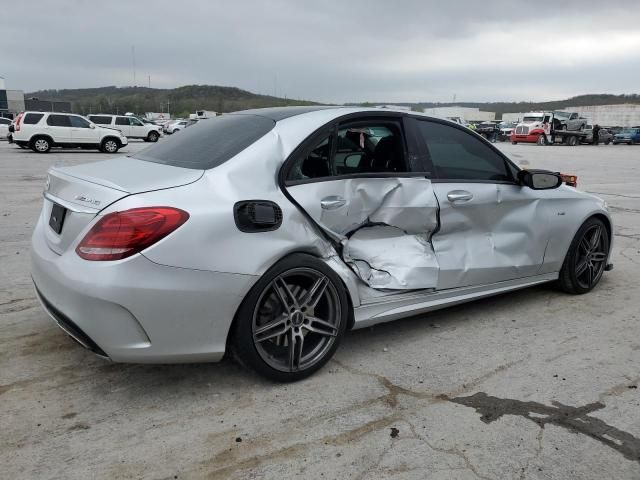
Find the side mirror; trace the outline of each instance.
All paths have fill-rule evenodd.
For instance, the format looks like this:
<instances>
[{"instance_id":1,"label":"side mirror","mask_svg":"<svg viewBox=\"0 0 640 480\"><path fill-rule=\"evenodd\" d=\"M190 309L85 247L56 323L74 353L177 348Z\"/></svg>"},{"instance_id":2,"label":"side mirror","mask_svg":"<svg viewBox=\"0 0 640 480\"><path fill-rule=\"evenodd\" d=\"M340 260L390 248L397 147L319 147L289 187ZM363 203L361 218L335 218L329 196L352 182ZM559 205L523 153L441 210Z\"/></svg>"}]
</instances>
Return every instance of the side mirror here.
<instances>
[{"instance_id":1,"label":"side mirror","mask_svg":"<svg viewBox=\"0 0 640 480\"><path fill-rule=\"evenodd\" d=\"M89 124L89 128L94 129L96 128L95 124L91 124L93 123Z\"/></svg>"},{"instance_id":2,"label":"side mirror","mask_svg":"<svg viewBox=\"0 0 640 480\"><path fill-rule=\"evenodd\" d=\"M522 185L524 185L534 190L539 190L554 189L559 187L563 181L560 173L543 170L521 170L518 174L518 179Z\"/></svg>"}]
</instances>

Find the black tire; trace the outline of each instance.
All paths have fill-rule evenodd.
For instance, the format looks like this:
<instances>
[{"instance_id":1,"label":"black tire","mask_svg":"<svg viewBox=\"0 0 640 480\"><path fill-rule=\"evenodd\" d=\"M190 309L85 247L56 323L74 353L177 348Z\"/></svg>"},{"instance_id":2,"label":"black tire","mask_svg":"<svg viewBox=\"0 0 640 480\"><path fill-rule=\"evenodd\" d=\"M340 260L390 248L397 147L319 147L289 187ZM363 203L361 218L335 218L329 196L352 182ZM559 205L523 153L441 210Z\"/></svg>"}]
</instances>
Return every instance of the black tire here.
<instances>
[{"instance_id":1,"label":"black tire","mask_svg":"<svg viewBox=\"0 0 640 480\"><path fill-rule=\"evenodd\" d=\"M110 137L103 139L100 149L103 153L115 154L121 147L120 143L117 139Z\"/></svg>"},{"instance_id":2,"label":"black tire","mask_svg":"<svg viewBox=\"0 0 640 480\"><path fill-rule=\"evenodd\" d=\"M592 290L599 282L605 269L609 253L610 244L609 233L602 220L591 216L580 228L573 239L560 272L558 283L561 289L568 293L575 294L583 294ZM598 244L594 243L595 230L599 231Z\"/></svg>"},{"instance_id":3,"label":"black tire","mask_svg":"<svg viewBox=\"0 0 640 480\"><path fill-rule=\"evenodd\" d=\"M571 146L575 146L579 144L578 140L576 136L569 136L567 139L567 145Z\"/></svg>"},{"instance_id":4,"label":"black tire","mask_svg":"<svg viewBox=\"0 0 640 480\"><path fill-rule=\"evenodd\" d=\"M36 136L31 139L29 147L36 153L48 153L51 148L51 139L47 137L43 136Z\"/></svg>"},{"instance_id":5,"label":"black tire","mask_svg":"<svg viewBox=\"0 0 640 480\"><path fill-rule=\"evenodd\" d=\"M349 317L349 305L346 291L338 275L322 261L308 254L293 254L280 261L262 276L246 296L237 312L231 347L235 357L242 364L269 379L281 382L297 381L307 377L322 367L332 357L344 335ZM319 292L318 298L310 294Z\"/></svg>"},{"instance_id":6,"label":"black tire","mask_svg":"<svg viewBox=\"0 0 640 480\"><path fill-rule=\"evenodd\" d=\"M612 142L609 140L607 140L604 142L606 146L607 145L608 145Z\"/></svg>"},{"instance_id":7,"label":"black tire","mask_svg":"<svg viewBox=\"0 0 640 480\"><path fill-rule=\"evenodd\" d=\"M146 141L151 142L157 142L159 138L159 136L158 132L154 131L150 131L146 139Z\"/></svg>"},{"instance_id":8,"label":"black tire","mask_svg":"<svg viewBox=\"0 0 640 480\"><path fill-rule=\"evenodd\" d=\"M544 135L539 135L537 141L536 140L537 145L541 145L542 146L546 145L546 139Z\"/></svg>"},{"instance_id":9,"label":"black tire","mask_svg":"<svg viewBox=\"0 0 640 480\"><path fill-rule=\"evenodd\" d=\"M518 142L514 141L510 142L514 145L517 145Z\"/></svg>"}]
</instances>

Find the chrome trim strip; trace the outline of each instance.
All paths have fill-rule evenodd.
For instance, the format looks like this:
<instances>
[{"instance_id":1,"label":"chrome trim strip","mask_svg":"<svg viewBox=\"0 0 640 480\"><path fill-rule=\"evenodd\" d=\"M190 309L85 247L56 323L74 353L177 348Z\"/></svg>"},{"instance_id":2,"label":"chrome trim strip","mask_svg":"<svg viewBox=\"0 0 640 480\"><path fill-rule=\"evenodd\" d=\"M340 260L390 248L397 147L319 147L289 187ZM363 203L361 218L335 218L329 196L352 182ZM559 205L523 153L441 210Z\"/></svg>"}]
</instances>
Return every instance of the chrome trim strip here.
<instances>
[{"instance_id":1,"label":"chrome trim strip","mask_svg":"<svg viewBox=\"0 0 640 480\"><path fill-rule=\"evenodd\" d=\"M405 317L416 315L470 301L555 280L558 278L558 271L539 275L479 286L457 288L438 291L430 291L410 297L396 298L392 297L385 301L365 304L354 309L355 319L354 329L357 329Z\"/></svg>"},{"instance_id":2,"label":"chrome trim strip","mask_svg":"<svg viewBox=\"0 0 640 480\"><path fill-rule=\"evenodd\" d=\"M80 213L97 214L99 211L99 209L91 209L82 207L67 201L59 198L47 192L43 192L43 197L48 200L55 203L60 205L73 212Z\"/></svg>"}]
</instances>

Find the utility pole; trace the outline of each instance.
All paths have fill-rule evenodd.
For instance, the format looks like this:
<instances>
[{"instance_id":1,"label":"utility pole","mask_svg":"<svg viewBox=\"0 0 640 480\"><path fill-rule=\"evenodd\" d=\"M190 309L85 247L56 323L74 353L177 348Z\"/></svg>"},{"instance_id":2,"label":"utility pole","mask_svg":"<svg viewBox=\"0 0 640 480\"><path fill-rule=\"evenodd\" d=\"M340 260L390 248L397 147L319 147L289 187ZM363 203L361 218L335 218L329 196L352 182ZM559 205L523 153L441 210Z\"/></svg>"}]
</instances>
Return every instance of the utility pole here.
<instances>
[{"instance_id":1,"label":"utility pole","mask_svg":"<svg viewBox=\"0 0 640 480\"><path fill-rule=\"evenodd\" d=\"M132 45L132 56L133 76L133 85L135 88L136 84L136 69L135 50L135 45Z\"/></svg>"},{"instance_id":2,"label":"utility pole","mask_svg":"<svg viewBox=\"0 0 640 480\"><path fill-rule=\"evenodd\" d=\"M151 75L149 75L148 78L148 87L151 88Z\"/></svg>"}]
</instances>

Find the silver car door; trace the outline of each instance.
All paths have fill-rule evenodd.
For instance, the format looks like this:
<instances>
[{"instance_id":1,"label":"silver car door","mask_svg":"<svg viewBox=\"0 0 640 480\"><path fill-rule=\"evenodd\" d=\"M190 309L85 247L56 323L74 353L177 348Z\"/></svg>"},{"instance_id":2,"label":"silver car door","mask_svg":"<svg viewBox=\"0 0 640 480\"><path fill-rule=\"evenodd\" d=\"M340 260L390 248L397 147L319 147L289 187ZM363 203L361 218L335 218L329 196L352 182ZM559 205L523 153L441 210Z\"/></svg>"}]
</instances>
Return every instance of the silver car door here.
<instances>
[{"instance_id":1,"label":"silver car door","mask_svg":"<svg viewBox=\"0 0 640 480\"><path fill-rule=\"evenodd\" d=\"M359 124L320 134L293 160L285 181L286 189L292 198L333 241L342 258L370 288L403 290L436 288L438 279L438 265L430 242L432 233L437 229L437 203L431 182L424 174L413 174L407 171L406 151L400 122L377 121L366 125Z\"/></svg>"},{"instance_id":2,"label":"silver car door","mask_svg":"<svg viewBox=\"0 0 640 480\"><path fill-rule=\"evenodd\" d=\"M440 206L440 229L431 239L440 268L438 289L487 284L535 275L542 265L550 230L548 221L549 205L544 199L544 193L518 185L514 180L515 168L496 150L471 132L443 123L417 120L418 129L424 141L437 179L433 181L434 190Z\"/></svg>"}]
</instances>

